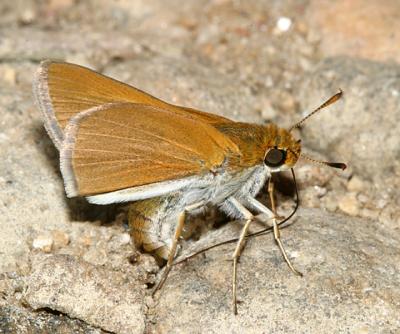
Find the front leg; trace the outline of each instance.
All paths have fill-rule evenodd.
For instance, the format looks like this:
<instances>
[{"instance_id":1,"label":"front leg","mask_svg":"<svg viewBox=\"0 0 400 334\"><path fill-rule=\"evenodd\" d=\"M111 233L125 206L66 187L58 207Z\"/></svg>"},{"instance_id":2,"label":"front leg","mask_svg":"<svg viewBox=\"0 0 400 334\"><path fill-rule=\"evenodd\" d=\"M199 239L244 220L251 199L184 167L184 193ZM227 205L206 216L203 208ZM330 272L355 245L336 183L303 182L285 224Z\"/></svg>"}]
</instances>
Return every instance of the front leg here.
<instances>
[{"instance_id":1,"label":"front leg","mask_svg":"<svg viewBox=\"0 0 400 334\"><path fill-rule=\"evenodd\" d=\"M270 209L260 202L255 198L250 195L248 195L242 200L244 200L246 207L247 207L257 213L265 215L267 219L268 220L269 220L276 216L274 214ZM259 219L258 220L262 223L266 223L260 219Z\"/></svg>"},{"instance_id":2,"label":"front leg","mask_svg":"<svg viewBox=\"0 0 400 334\"><path fill-rule=\"evenodd\" d=\"M245 197L245 201L253 208L259 212L265 214L272 219L273 225L274 238L286 262L291 270L297 275L302 276L302 273L297 270L293 265L290 260L285 250L282 242L280 238L280 233L279 226L277 222L278 217L276 212L276 208L274 194L274 184L271 177L268 182L268 190L270 198L271 203L272 211L256 199L250 196Z\"/></svg>"},{"instance_id":3,"label":"front leg","mask_svg":"<svg viewBox=\"0 0 400 334\"><path fill-rule=\"evenodd\" d=\"M274 238L279 247L284 258L289 267L292 271L294 273L299 276L303 276L303 274L294 267L291 262L283 246L283 244L280 238L280 232L279 227L277 223L276 208L275 204L274 191L274 184L272 180L272 178L269 179L268 188L269 193L272 209L272 211L274 215L273 220L273 224Z\"/></svg>"}]
</instances>

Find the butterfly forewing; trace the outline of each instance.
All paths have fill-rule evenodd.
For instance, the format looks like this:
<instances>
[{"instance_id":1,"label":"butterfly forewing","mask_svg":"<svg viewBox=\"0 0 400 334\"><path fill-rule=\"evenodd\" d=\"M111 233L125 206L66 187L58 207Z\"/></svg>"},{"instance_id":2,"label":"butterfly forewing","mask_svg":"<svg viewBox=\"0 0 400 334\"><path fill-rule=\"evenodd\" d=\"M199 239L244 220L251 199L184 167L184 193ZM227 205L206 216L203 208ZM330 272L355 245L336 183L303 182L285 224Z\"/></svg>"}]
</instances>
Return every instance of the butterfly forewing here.
<instances>
[{"instance_id":1,"label":"butterfly forewing","mask_svg":"<svg viewBox=\"0 0 400 334\"><path fill-rule=\"evenodd\" d=\"M236 145L227 137L207 123L180 115L171 111L147 105L130 103L112 103L90 109L77 115L71 119L65 130L65 140L61 149L61 168L65 183L68 196L99 194L169 180L178 179L193 175L203 175L212 171L223 165L229 158L240 154Z\"/></svg>"},{"instance_id":2,"label":"butterfly forewing","mask_svg":"<svg viewBox=\"0 0 400 334\"><path fill-rule=\"evenodd\" d=\"M45 122L45 126L50 136L57 147L60 148L64 137L64 129L70 119L80 112L104 104L114 102L128 102L145 104L157 107L208 123L227 122L232 122L222 117L188 108L183 108L169 104L133 87L103 75L84 67L78 65L61 62L45 61L41 65L36 75L34 86L34 92L38 103L43 113Z\"/></svg>"}]
</instances>

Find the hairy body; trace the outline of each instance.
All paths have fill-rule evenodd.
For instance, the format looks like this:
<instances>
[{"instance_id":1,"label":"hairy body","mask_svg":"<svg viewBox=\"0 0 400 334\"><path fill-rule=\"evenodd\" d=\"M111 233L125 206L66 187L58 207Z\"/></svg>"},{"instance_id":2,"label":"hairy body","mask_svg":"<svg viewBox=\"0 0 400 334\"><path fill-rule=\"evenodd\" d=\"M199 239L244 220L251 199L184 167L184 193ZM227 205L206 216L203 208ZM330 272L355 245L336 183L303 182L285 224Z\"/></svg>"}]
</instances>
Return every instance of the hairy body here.
<instances>
[{"instance_id":1,"label":"hairy body","mask_svg":"<svg viewBox=\"0 0 400 334\"><path fill-rule=\"evenodd\" d=\"M207 205L216 205L230 217L238 219L244 219L242 211L232 202L230 198L236 198L246 207L252 210L261 211L254 206L249 198L254 198L262 187L270 173L268 171L263 164L239 173L232 178L225 175L216 183L214 188L201 189L195 188L190 190L186 189L169 195L138 201L131 204L129 208L128 220L132 236L136 247L142 248L145 251L154 254L158 259L167 260L170 253L173 237L179 215L185 208L198 202L203 202Z\"/></svg>"}]
</instances>

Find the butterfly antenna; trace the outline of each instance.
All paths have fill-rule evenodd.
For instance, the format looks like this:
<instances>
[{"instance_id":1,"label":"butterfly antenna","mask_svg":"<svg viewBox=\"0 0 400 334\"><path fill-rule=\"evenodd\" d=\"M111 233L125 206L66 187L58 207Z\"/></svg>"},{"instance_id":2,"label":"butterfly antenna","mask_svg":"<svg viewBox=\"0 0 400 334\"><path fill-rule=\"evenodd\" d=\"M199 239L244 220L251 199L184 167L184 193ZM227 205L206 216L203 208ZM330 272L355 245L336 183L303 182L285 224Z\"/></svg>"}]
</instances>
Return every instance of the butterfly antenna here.
<instances>
[{"instance_id":1,"label":"butterfly antenna","mask_svg":"<svg viewBox=\"0 0 400 334\"><path fill-rule=\"evenodd\" d=\"M294 125L290 127L288 131L290 132L294 129L300 127L306 120L319 111L332 104L339 100L342 96L343 95L343 91L340 89L338 90L340 91L331 97L317 108L297 123Z\"/></svg>"},{"instance_id":2,"label":"butterfly antenna","mask_svg":"<svg viewBox=\"0 0 400 334\"><path fill-rule=\"evenodd\" d=\"M344 163L338 162L328 162L315 159L303 154L301 154L300 157L310 161L314 163L321 164L334 168L345 170L347 167L348 166Z\"/></svg>"}]
</instances>

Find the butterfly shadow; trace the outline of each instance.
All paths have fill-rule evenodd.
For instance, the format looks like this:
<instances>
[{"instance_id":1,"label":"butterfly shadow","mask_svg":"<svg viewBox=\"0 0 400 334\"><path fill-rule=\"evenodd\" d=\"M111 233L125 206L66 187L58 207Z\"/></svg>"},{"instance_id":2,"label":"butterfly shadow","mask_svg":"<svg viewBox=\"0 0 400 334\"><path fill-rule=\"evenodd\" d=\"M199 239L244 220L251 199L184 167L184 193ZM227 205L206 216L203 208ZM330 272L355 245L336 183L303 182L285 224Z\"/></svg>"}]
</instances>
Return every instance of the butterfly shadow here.
<instances>
[{"instance_id":1,"label":"butterfly shadow","mask_svg":"<svg viewBox=\"0 0 400 334\"><path fill-rule=\"evenodd\" d=\"M71 198L66 197L65 193L62 193L63 197L69 212L69 217L72 222L81 222L86 221L99 223L102 225L107 225L112 223L115 221L115 217L124 210L124 206L120 204L98 205L90 204L86 199L81 197ZM39 147L39 151L41 151L45 157L48 166L47 170L57 175L60 181L63 182L59 163L59 152L52 142L42 124L39 122L33 126L34 138L35 142Z\"/></svg>"}]
</instances>

